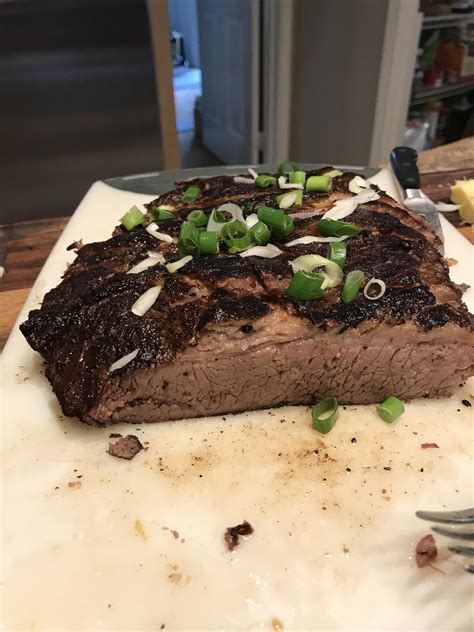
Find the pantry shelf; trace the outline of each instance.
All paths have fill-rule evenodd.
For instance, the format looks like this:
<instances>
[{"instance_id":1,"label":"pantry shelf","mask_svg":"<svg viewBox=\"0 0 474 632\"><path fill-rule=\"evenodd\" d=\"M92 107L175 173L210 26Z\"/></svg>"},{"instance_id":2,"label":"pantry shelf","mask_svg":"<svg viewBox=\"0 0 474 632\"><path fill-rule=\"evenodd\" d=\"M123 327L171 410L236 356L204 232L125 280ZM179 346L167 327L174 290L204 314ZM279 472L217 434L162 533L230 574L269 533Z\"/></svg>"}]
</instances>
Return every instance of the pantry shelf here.
<instances>
[{"instance_id":1,"label":"pantry shelf","mask_svg":"<svg viewBox=\"0 0 474 632\"><path fill-rule=\"evenodd\" d=\"M469 14L450 14L442 16L428 16L423 18L422 26L422 30L426 30L459 26L466 23L474 22L474 12Z\"/></svg>"},{"instance_id":2,"label":"pantry shelf","mask_svg":"<svg viewBox=\"0 0 474 632\"><path fill-rule=\"evenodd\" d=\"M468 82L452 85L441 86L441 87L426 88L413 94L410 103L414 105L425 103L435 99L445 98L465 94L474 90L474 81L470 81Z\"/></svg>"}]
</instances>

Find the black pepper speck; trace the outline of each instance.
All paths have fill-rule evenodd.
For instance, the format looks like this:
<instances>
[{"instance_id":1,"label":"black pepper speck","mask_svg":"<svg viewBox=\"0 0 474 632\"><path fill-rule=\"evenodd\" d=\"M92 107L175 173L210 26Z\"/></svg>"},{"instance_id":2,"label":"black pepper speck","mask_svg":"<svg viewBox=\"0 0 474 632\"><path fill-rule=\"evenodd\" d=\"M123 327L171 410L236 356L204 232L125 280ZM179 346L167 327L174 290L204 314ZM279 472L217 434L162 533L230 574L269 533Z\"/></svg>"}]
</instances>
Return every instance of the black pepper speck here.
<instances>
[{"instance_id":1,"label":"black pepper speck","mask_svg":"<svg viewBox=\"0 0 474 632\"><path fill-rule=\"evenodd\" d=\"M357 438L355 437L354 436L351 440L351 443L355 443L357 442Z\"/></svg>"},{"instance_id":2,"label":"black pepper speck","mask_svg":"<svg viewBox=\"0 0 474 632\"><path fill-rule=\"evenodd\" d=\"M245 324L241 326L241 331L246 334L252 333L254 328L253 327L251 324Z\"/></svg>"},{"instance_id":3,"label":"black pepper speck","mask_svg":"<svg viewBox=\"0 0 474 632\"><path fill-rule=\"evenodd\" d=\"M467 407L471 407L471 402L469 400L465 399L463 399L462 402L463 405Z\"/></svg>"}]
</instances>

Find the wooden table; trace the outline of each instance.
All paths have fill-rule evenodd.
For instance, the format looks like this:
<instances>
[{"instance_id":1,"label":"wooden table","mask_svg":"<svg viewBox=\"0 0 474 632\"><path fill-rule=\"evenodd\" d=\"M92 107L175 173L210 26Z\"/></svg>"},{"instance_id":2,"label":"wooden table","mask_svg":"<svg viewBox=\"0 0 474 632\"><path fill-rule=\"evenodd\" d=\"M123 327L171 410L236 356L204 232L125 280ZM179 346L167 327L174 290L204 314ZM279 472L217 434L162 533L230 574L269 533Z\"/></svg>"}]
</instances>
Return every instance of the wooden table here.
<instances>
[{"instance_id":1,"label":"wooden table","mask_svg":"<svg viewBox=\"0 0 474 632\"><path fill-rule=\"evenodd\" d=\"M0 264L6 270L0 281L0 349L3 348L20 310L26 299L37 276L52 248L68 221L67 217L24 222L0 226ZM454 171L422 174L422 188L435 201L448 199L449 195L449 187L456 179L467 178L474 178L474 168ZM474 231L472 226L461 225L458 213L450 213L445 215L474 245Z\"/></svg>"}]
</instances>

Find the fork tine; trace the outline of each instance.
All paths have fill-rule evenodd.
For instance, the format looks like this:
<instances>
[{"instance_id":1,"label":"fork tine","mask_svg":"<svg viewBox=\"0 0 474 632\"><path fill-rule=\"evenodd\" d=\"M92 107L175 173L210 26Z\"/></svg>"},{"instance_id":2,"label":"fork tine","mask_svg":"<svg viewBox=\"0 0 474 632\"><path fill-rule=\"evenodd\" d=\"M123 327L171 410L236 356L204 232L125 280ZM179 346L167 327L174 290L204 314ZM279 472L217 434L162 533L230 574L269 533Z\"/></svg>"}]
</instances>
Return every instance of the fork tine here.
<instances>
[{"instance_id":1,"label":"fork tine","mask_svg":"<svg viewBox=\"0 0 474 632\"><path fill-rule=\"evenodd\" d=\"M434 522L449 524L465 524L474 523L474 508L469 508L469 509L457 511L436 512L424 511L417 511L416 516L422 519Z\"/></svg>"},{"instance_id":2,"label":"fork tine","mask_svg":"<svg viewBox=\"0 0 474 632\"><path fill-rule=\"evenodd\" d=\"M474 540L474 531L462 530L457 531L453 529L436 526L431 526L432 530L438 534L443 535L457 539Z\"/></svg>"},{"instance_id":3,"label":"fork tine","mask_svg":"<svg viewBox=\"0 0 474 632\"><path fill-rule=\"evenodd\" d=\"M448 547L449 550L453 552L461 555L470 556L474 556L474 549L473 547L463 546L459 546L455 545L457 546L452 546Z\"/></svg>"}]
</instances>

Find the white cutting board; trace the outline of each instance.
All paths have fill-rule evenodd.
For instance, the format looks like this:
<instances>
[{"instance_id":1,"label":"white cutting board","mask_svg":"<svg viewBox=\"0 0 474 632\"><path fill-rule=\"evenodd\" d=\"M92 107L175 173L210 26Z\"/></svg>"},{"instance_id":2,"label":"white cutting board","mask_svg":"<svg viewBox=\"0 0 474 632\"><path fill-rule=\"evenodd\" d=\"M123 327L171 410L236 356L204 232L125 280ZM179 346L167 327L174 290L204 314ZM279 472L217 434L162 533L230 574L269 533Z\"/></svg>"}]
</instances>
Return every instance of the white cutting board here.
<instances>
[{"instance_id":1,"label":"white cutting board","mask_svg":"<svg viewBox=\"0 0 474 632\"><path fill-rule=\"evenodd\" d=\"M111 431L135 434L150 446L129 463L106 454L110 429L96 429L64 417L42 371L42 363L15 327L3 353L2 450L3 489L2 630L202 630L290 630L467 630L473 627L472 578L462 570L462 560L448 553L446 540L439 537L439 571L415 567L414 545L430 528L413 516L416 509L455 509L473 506L472 451L473 437L472 412L460 402L474 392L473 383L462 388L450 399L408 402L405 415L391 426L378 419L374 406L347 406L331 434L323 437L311 429L309 408L291 407L218 418L131 427L123 424ZM92 186L50 255L18 320L23 321L29 309L37 307L45 291L57 284L66 265L75 256L65 246L82 237L85 242L107 238L117 220L128 207L151 197L119 191L99 182ZM454 281L472 283L472 247L445 220L446 255L460 261L451 270ZM224 530L246 518L253 525L255 532L230 554L223 541ZM381 187L394 192L390 175L384 172L375 178ZM436 442L440 449L420 449L424 442Z\"/></svg>"}]
</instances>

